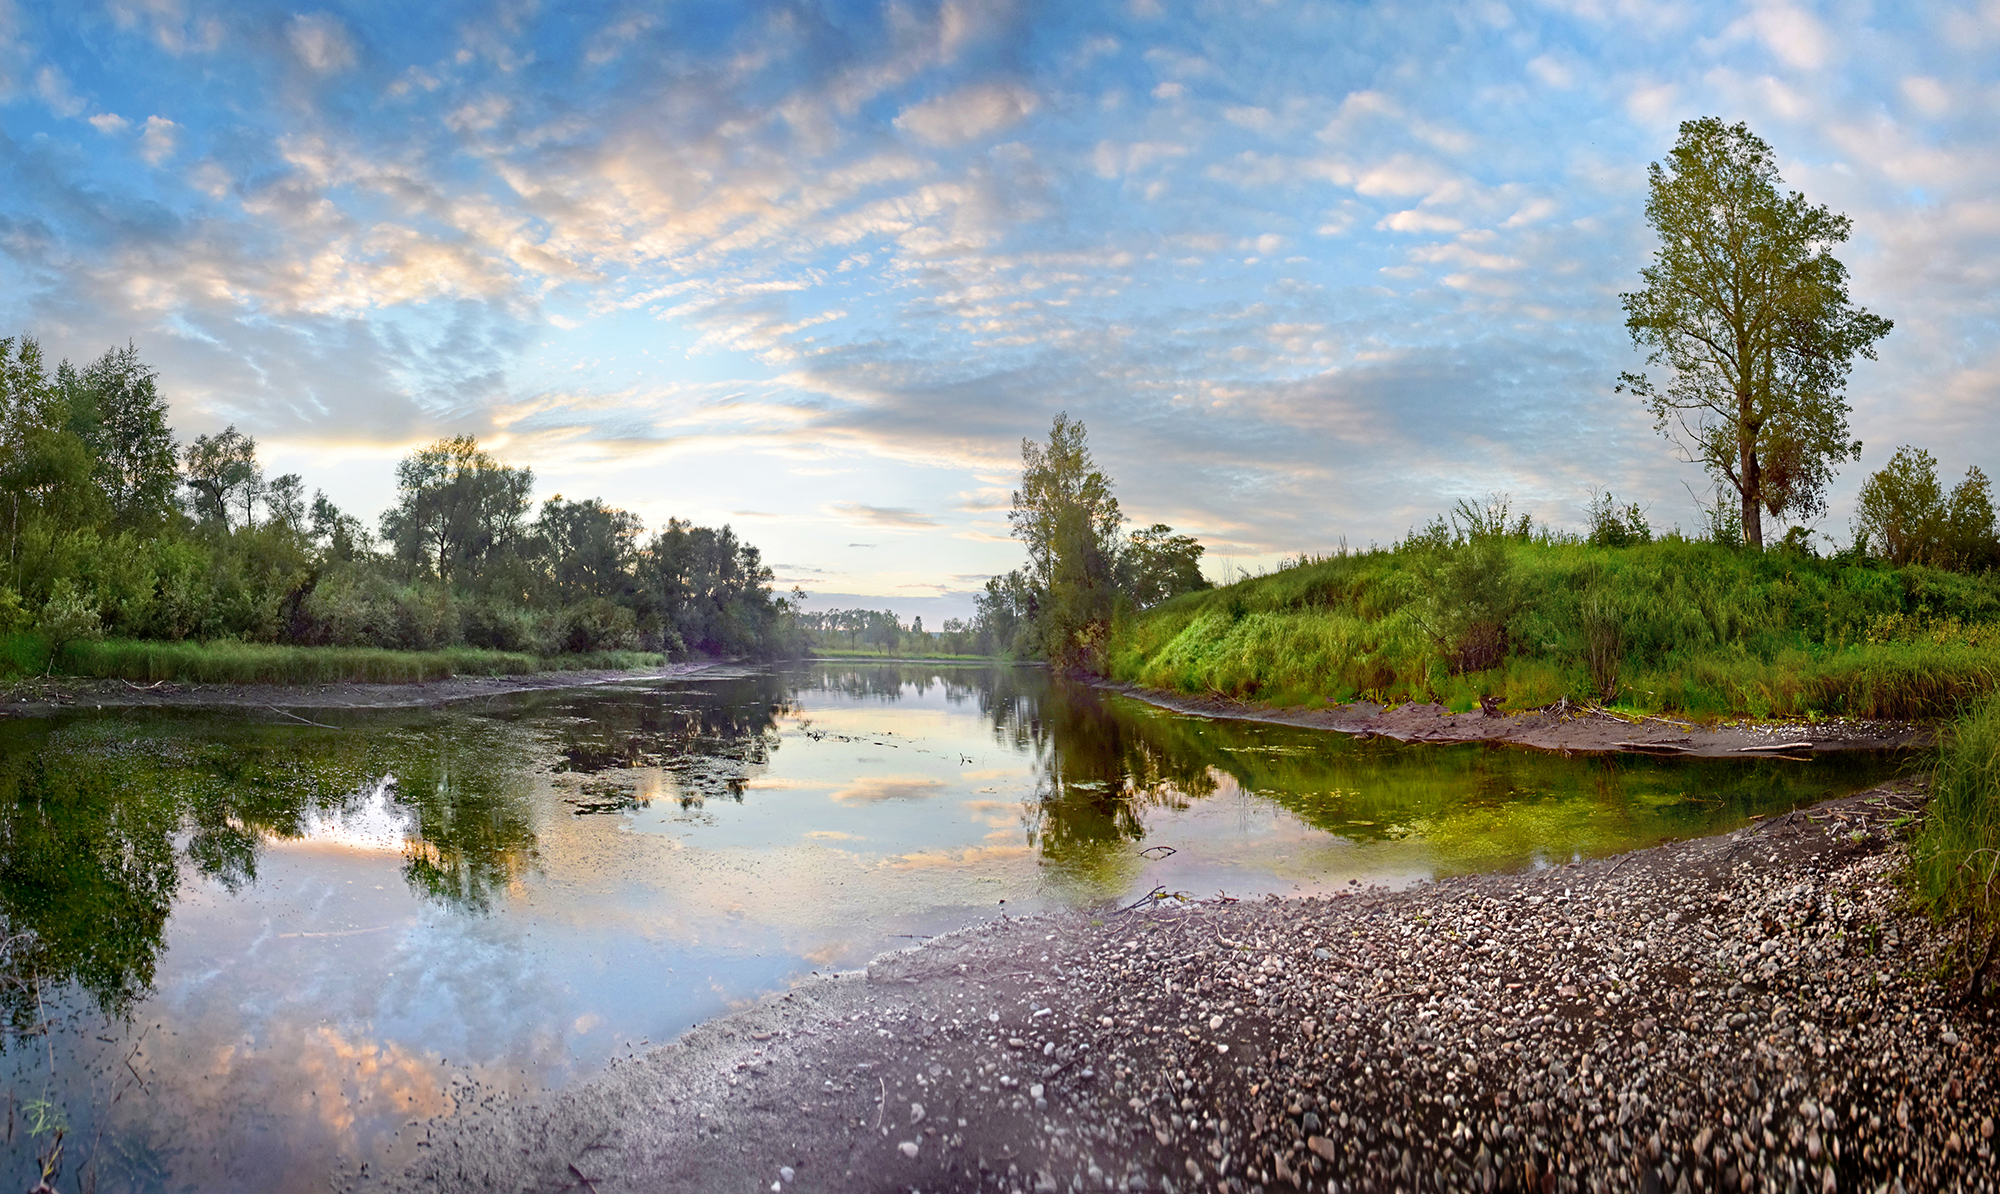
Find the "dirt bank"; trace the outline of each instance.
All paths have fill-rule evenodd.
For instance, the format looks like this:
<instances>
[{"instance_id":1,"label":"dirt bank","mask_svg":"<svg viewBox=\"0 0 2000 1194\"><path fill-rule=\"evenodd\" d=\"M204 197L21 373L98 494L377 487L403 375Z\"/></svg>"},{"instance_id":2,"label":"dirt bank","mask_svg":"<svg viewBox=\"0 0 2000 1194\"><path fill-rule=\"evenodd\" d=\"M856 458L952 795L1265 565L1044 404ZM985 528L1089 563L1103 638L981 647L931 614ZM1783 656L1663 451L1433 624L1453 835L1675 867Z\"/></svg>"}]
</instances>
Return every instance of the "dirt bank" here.
<instances>
[{"instance_id":1,"label":"dirt bank","mask_svg":"<svg viewBox=\"0 0 2000 1194\"><path fill-rule=\"evenodd\" d=\"M0 716L45 716L79 708L228 707L285 710L354 708L373 709L428 706L527 692L663 679L693 674L738 674L735 665L704 662L683 662L650 669L553 671L503 677L452 677L438 680L400 683L342 683L305 685L162 683L143 686L119 679L103 680L66 677L22 679L0 691Z\"/></svg>"},{"instance_id":2,"label":"dirt bank","mask_svg":"<svg viewBox=\"0 0 2000 1194\"><path fill-rule=\"evenodd\" d=\"M1883 788L1725 835L1554 869L1299 901L1178 905L1000 921L876 961L866 972L816 979L575 1088L526 1104L464 1086L456 1114L413 1126L420 1160L405 1171L355 1184L401 1190L791 1191L1352 1190L1994 1190L2000 1035L1992 1011L1965 1007L1938 974L1952 941L1906 913L1894 881L1899 821L1921 801L1909 789Z\"/></svg>"},{"instance_id":3,"label":"dirt bank","mask_svg":"<svg viewBox=\"0 0 2000 1194\"><path fill-rule=\"evenodd\" d=\"M1661 716L1630 717L1583 706L1488 715L1481 712L1453 713L1436 704L1412 704L1389 708L1366 702L1317 708L1275 708L1224 697L1192 697L1131 685L1105 684L1107 688L1167 709L1209 717L1270 722L1401 740L1444 743L1492 741L1567 752L1639 752L1706 757L1738 757L1748 754L1809 754L1820 751L1901 749L1925 746L1932 731L1918 724L1840 719L1811 722L1730 722L1704 724Z\"/></svg>"}]
</instances>

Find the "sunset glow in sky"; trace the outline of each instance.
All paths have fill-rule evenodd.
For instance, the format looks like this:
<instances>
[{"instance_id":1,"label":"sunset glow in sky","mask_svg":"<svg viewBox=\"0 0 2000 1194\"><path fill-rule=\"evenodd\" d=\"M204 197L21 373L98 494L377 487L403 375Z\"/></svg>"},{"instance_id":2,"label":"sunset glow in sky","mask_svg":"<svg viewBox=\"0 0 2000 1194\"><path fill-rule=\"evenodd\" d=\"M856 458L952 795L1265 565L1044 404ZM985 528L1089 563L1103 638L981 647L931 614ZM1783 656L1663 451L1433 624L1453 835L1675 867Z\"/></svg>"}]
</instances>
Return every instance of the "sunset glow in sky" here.
<instances>
[{"instance_id":1,"label":"sunset glow in sky","mask_svg":"<svg viewBox=\"0 0 2000 1194\"><path fill-rule=\"evenodd\" d=\"M161 374L182 437L234 423L259 439L268 471L297 471L368 521L391 500L393 462L418 442L463 431L538 475L538 495L601 496L646 518L730 522L819 603L962 614L985 577L1020 562L1003 518L1023 436L1042 436L1058 409L1081 417L1129 515L1200 536L1215 567L1392 539L1458 500L1501 490L1548 522L1575 526L1594 487L1650 505L1656 526L1693 525L1704 482L1613 382L1636 364L1617 303L1649 253L1644 176L1687 117L1742 119L1775 146L1788 184L1854 218L1853 298L1898 325L1850 387L1864 462L1844 469L1823 532L1845 543L1853 491L1904 442L1931 449L1951 482L1971 463L2000 474L2000 3L1454 3L459 3L291 7L233 0L0 1L0 329L79 360L130 338Z\"/></svg>"}]
</instances>

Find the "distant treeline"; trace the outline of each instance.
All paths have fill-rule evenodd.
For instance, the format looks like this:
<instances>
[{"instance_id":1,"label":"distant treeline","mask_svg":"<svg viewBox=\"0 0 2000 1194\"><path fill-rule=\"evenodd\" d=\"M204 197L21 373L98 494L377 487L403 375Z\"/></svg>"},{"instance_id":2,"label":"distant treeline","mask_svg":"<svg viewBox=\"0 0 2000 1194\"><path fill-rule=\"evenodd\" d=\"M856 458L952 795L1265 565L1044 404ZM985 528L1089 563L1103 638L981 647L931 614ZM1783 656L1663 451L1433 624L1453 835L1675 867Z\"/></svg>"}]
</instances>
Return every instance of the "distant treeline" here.
<instances>
[{"instance_id":1,"label":"distant treeline","mask_svg":"<svg viewBox=\"0 0 2000 1194\"><path fill-rule=\"evenodd\" d=\"M650 536L637 517L594 498L567 501L560 494L531 509L532 471L498 462L469 436L440 440L397 464L398 501L372 529L291 474L266 478L251 439L232 428L177 444L151 370L128 344L78 369L66 360L49 370L34 339L0 339L0 635L36 631L54 648L92 637L269 642L430 650L463 646L542 654L628 650L761 656L794 653L803 646L790 603L772 595L772 572L734 532L673 520Z\"/></svg>"},{"instance_id":2,"label":"distant treeline","mask_svg":"<svg viewBox=\"0 0 2000 1194\"><path fill-rule=\"evenodd\" d=\"M996 637L990 625L981 619L945 618L937 630L926 629L921 616L915 617L905 626L892 610L838 609L815 612L801 612L796 615L798 625L813 647L824 650L853 651L906 656L935 655L943 656L964 655L992 656L1002 654L1008 645Z\"/></svg>"}]
</instances>

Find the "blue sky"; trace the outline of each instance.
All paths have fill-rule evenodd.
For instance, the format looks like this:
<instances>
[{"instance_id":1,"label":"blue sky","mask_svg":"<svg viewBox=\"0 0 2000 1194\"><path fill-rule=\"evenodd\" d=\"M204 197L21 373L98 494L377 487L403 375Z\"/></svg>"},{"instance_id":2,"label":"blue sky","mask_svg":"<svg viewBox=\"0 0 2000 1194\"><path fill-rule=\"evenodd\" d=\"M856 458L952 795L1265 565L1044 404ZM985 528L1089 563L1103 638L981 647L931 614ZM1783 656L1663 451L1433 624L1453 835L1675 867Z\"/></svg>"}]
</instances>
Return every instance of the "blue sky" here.
<instances>
[{"instance_id":1,"label":"blue sky","mask_svg":"<svg viewBox=\"0 0 2000 1194\"><path fill-rule=\"evenodd\" d=\"M1575 526L1594 487L1649 505L1656 525L1693 524L1705 481L1612 383L1636 364L1617 303L1651 250L1641 213L1646 172L1688 117L1742 119L1775 146L1788 184L1854 218L1853 297L1898 325L1849 388L1865 458L1842 473L1821 531L1844 543L1854 489L1903 442L1930 448L1953 479L1972 463L1999 472L2000 4L1489 2L1454 4L365 4L309 6L158 0L55 4L0 0L0 335L27 333L74 359L130 338L160 371L183 437L233 423L257 437L270 471L294 470L367 518L390 503L392 463L418 442L463 431L537 473L539 494L600 495L647 518L730 522L819 602L962 614L983 578L1019 562L1003 519L1020 447L1064 408L1082 419L1129 515L1199 535L1217 567L1269 565L1283 554L1393 539L1461 498L1501 492L1548 522Z\"/></svg>"}]
</instances>

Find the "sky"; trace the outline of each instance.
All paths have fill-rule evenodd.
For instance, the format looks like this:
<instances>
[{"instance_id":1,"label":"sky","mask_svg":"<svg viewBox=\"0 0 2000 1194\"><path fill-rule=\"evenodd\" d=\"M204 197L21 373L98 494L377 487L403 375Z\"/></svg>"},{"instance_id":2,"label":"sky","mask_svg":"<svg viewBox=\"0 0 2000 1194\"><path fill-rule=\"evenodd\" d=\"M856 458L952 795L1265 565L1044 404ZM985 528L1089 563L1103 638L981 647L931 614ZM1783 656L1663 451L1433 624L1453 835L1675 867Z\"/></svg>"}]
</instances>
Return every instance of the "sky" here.
<instances>
[{"instance_id":1,"label":"sky","mask_svg":"<svg viewBox=\"0 0 2000 1194\"><path fill-rule=\"evenodd\" d=\"M1854 220L1844 259L1855 301L1896 324L1848 386L1862 462L1844 466L1816 532L1844 544L1858 484L1905 442L1931 450L1950 484L1971 464L1999 473L2000 2L1795 4L1529 0L1456 3L527 3L284 5L247 0L0 0L0 330L81 362L129 339L156 369L182 439L233 424L256 438L268 473L292 471L368 522L394 500L393 463L432 438L468 432L505 462L534 468L537 496L601 497L646 519L731 524L816 606L964 616L983 580L1022 561L1005 522L1024 437L1044 437L1057 411L1080 418L1129 518L1198 536L1218 579L1296 555L1391 542L1461 500L1497 494L1555 527L1576 527L1599 489L1692 530L1710 486L1615 380L1640 365L1618 305L1654 247L1643 214L1647 172L1689 118L1741 119L1775 148L1785 183Z\"/></svg>"}]
</instances>

